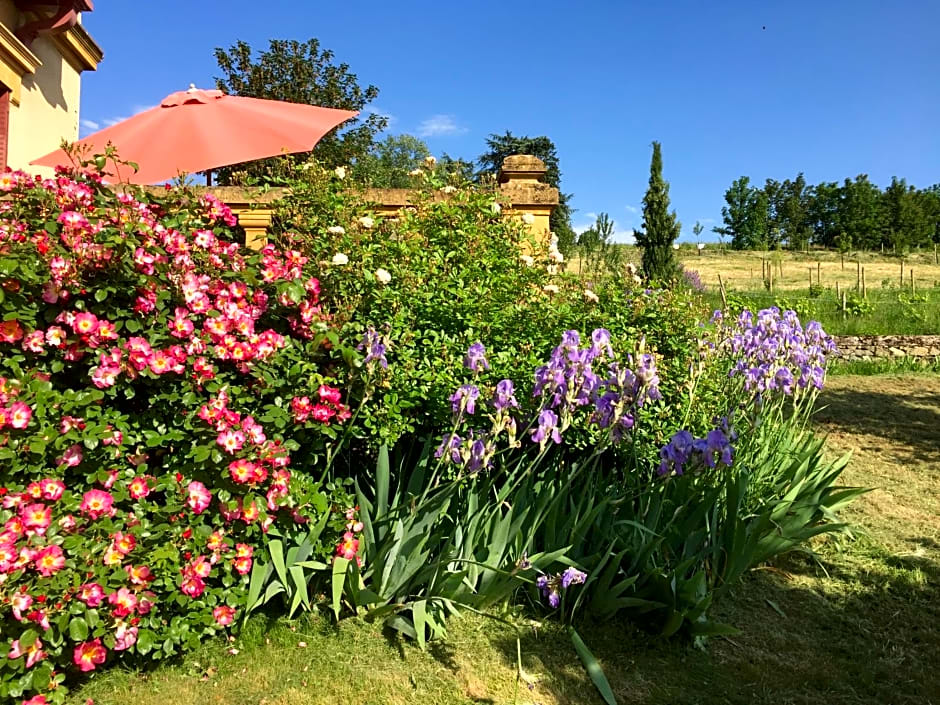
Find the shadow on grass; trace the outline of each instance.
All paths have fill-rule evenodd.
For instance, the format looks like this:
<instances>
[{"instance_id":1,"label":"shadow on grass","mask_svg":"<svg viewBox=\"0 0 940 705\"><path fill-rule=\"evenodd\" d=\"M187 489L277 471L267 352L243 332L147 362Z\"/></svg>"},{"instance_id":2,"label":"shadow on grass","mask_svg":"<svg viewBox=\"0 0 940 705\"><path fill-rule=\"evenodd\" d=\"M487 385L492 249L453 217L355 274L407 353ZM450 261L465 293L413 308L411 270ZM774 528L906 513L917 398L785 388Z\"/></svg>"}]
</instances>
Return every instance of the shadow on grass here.
<instances>
[{"instance_id":1,"label":"shadow on grass","mask_svg":"<svg viewBox=\"0 0 940 705\"><path fill-rule=\"evenodd\" d=\"M940 464L940 393L927 390L936 385L920 390L908 388L897 391L872 390L867 384L865 388L828 388L821 396L815 421L827 431L861 435L890 442L883 447L887 453L900 462L917 461ZM867 450L878 450L872 446Z\"/></svg>"},{"instance_id":2,"label":"shadow on grass","mask_svg":"<svg viewBox=\"0 0 940 705\"><path fill-rule=\"evenodd\" d=\"M578 624L578 631L602 665L620 705L829 703L839 705L892 703L898 705L940 703L940 672L936 656L940 653L940 552L933 538L913 538L928 551L923 555L893 555L868 538L860 538L840 552L833 541L821 547L822 555L792 554L748 575L713 607L712 617L741 629L739 635L711 640L704 650L680 639L660 640L636 629L628 621ZM525 669L541 676L536 688L550 694L557 703L602 703L561 626L548 626L540 632L527 631L521 642ZM515 661L515 642L507 632L492 635L491 642L509 664Z\"/></svg>"}]
</instances>

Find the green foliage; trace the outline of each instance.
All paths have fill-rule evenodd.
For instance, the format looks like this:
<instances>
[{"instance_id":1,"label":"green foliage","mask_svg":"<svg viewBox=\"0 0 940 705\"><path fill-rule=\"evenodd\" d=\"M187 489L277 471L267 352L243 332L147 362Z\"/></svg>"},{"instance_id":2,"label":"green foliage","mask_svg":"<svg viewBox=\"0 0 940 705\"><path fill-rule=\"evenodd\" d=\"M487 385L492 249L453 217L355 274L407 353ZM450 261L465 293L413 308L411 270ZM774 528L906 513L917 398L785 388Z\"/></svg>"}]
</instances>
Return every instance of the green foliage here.
<instances>
[{"instance_id":1,"label":"green foliage","mask_svg":"<svg viewBox=\"0 0 940 705\"><path fill-rule=\"evenodd\" d=\"M580 234L577 240L577 248L582 271L596 278L605 274L620 272L624 268L625 258L622 249L613 241L614 223L606 212L598 215L594 225Z\"/></svg>"},{"instance_id":2,"label":"green foliage","mask_svg":"<svg viewBox=\"0 0 940 705\"><path fill-rule=\"evenodd\" d=\"M781 183L769 178L762 189L750 186L748 177L743 176L733 182L725 195L726 205L722 210L724 225L713 230L721 236L731 236L734 249L766 249L784 245L797 250L806 249L812 240L815 245L847 251L853 247L862 249L893 248L899 254L940 241L940 186L919 190L896 178L883 191L870 182L867 174L860 174L853 180L847 178L841 186L836 182L824 182L808 187L801 173L793 181L787 180Z\"/></svg>"},{"instance_id":3,"label":"green foliage","mask_svg":"<svg viewBox=\"0 0 940 705\"><path fill-rule=\"evenodd\" d=\"M675 211L669 212L669 184L662 177L662 165L661 146L659 142L652 142L653 152L651 160L649 186L643 201L643 222L641 230L636 231L635 235L638 246L643 247L642 264L644 274L649 281L668 282L674 278L676 270L675 258L672 245L678 237L681 227L676 217Z\"/></svg>"},{"instance_id":4,"label":"green foliage","mask_svg":"<svg viewBox=\"0 0 940 705\"><path fill-rule=\"evenodd\" d=\"M556 576L573 566L587 573L583 585L559 589L554 614L567 621L587 614L606 621L622 613L666 637L680 632L699 639L735 631L708 619L709 605L753 566L800 547L813 536L845 528L834 519L838 511L864 490L836 485L848 459L826 460L822 441L804 429L816 395L808 392L794 400L768 395L756 406L738 378L729 380L726 371L732 360L720 355L713 370L701 370L684 417L657 404L637 420L637 429L667 412L669 430L687 421L697 428L707 427L718 403L739 410L733 467L663 476L655 472L660 441L638 432L624 448L598 438L584 448L513 446L497 454L493 468L447 479L431 443L381 454L373 483L359 482L358 499L364 525L364 568L346 564L341 591L334 591L334 604L383 623L420 643L444 633L446 616L463 609L484 611L508 601L536 602L538 577ZM582 421L572 417L570 434Z\"/></svg>"},{"instance_id":5,"label":"green foliage","mask_svg":"<svg viewBox=\"0 0 940 705\"><path fill-rule=\"evenodd\" d=\"M351 176L353 180L366 186L378 188L412 188L416 182L413 172L423 166L427 158L431 156L427 145L420 139L408 134L388 136L383 140L374 144L367 153L357 158L352 168Z\"/></svg>"},{"instance_id":6,"label":"green foliage","mask_svg":"<svg viewBox=\"0 0 940 705\"><path fill-rule=\"evenodd\" d=\"M232 95L270 99L342 109L360 111L377 98L379 91L373 84L363 88L347 63L334 64L334 52L321 48L318 39L312 38L305 42L294 40L270 40L268 48L256 54L248 43L240 40L227 49L216 48L214 54L223 75L215 79L218 88ZM330 167L348 165L360 158L366 158L377 136L388 124L387 118L374 112L363 118L353 118L346 122L342 131L334 130L319 141L313 151L314 157ZM247 180L268 181L277 161L284 157L228 167L218 171L219 183L243 182ZM299 162L307 159L310 155L296 155L287 159Z\"/></svg>"},{"instance_id":7,"label":"green foliage","mask_svg":"<svg viewBox=\"0 0 940 705\"><path fill-rule=\"evenodd\" d=\"M696 311L683 292L653 292L643 296L621 272L594 285L597 302L586 296L579 278L558 273L559 266L547 250L528 240L524 230L499 208L497 189L465 183L456 187L433 170L425 168L412 206L395 220L377 217L331 173L313 167L292 171L290 193L279 205L278 221L282 240L322 264L323 298L343 339L357 340L371 325L387 342L389 367L370 391L370 401L356 416L354 434L374 448L381 442L393 443L404 435L438 432L447 425L450 414L448 398L467 375L460 363L469 344L478 341L496 352L490 357L492 378L517 378L519 369L536 365L557 344L557 330L605 327L630 344L645 336L648 347L662 354L666 366L688 367L695 350ZM348 264L330 265L337 252L347 256ZM380 269L389 274L388 284L375 275ZM521 257L522 247L532 254Z\"/></svg>"},{"instance_id":8,"label":"green foliage","mask_svg":"<svg viewBox=\"0 0 940 705\"><path fill-rule=\"evenodd\" d=\"M726 206L722 207L724 225L712 229L722 237L730 237L732 249L750 249L765 248L767 240L766 223L766 215L758 212L760 204L766 205L766 201L761 202L759 189L749 187L749 177L743 176L733 182L725 194Z\"/></svg>"}]
</instances>

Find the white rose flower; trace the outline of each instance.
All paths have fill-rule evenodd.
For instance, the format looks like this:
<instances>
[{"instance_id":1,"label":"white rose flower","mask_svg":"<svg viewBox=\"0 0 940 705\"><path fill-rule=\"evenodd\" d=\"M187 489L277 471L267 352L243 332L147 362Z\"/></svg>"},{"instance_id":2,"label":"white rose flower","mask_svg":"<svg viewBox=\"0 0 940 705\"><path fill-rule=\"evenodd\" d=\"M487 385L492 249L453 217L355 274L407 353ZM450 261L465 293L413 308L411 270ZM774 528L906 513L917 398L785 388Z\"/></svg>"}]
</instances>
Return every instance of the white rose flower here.
<instances>
[{"instance_id":1,"label":"white rose flower","mask_svg":"<svg viewBox=\"0 0 940 705\"><path fill-rule=\"evenodd\" d=\"M375 272L375 276L378 281L382 284L388 284L391 280L392 276L388 271L383 268L378 268Z\"/></svg>"},{"instance_id":2,"label":"white rose flower","mask_svg":"<svg viewBox=\"0 0 940 705\"><path fill-rule=\"evenodd\" d=\"M339 166L334 169L334 173L337 178L341 180L346 178L346 170L344 166Z\"/></svg>"},{"instance_id":3,"label":"white rose flower","mask_svg":"<svg viewBox=\"0 0 940 705\"><path fill-rule=\"evenodd\" d=\"M523 254L520 257L521 260L525 265L530 267L534 265L535 261L532 256Z\"/></svg>"},{"instance_id":4,"label":"white rose flower","mask_svg":"<svg viewBox=\"0 0 940 705\"><path fill-rule=\"evenodd\" d=\"M358 219L359 224L366 229L370 229L374 227L374 219L368 216L363 216Z\"/></svg>"},{"instance_id":5,"label":"white rose flower","mask_svg":"<svg viewBox=\"0 0 940 705\"><path fill-rule=\"evenodd\" d=\"M457 188L451 185L446 185L448 186L445 186L440 189L443 193L448 194L449 194L453 193L457 191Z\"/></svg>"},{"instance_id":6,"label":"white rose flower","mask_svg":"<svg viewBox=\"0 0 940 705\"><path fill-rule=\"evenodd\" d=\"M416 168L408 172L409 176L415 177L418 176L422 175L423 172L421 168Z\"/></svg>"},{"instance_id":7,"label":"white rose flower","mask_svg":"<svg viewBox=\"0 0 940 705\"><path fill-rule=\"evenodd\" d=\"M641 277L637 275L633 276L634 283L638 284L642 284L643 281Z\"/></svg>"},{"instance_id":8,"label":"white rose flower","mask_svg":"<svg viewBox=\"0 0 940 705\"><path fill-rule=\"evenodd\" d=\"M348 264L349 260L348 256L345 254L340 252L335 254L330 263L336 266L340 266Z\"/></svg>"},{"instance_id":9,"label":"white rose flower","mask_svg":"<svg viewBox=\"0 0 940 705\"><path fill-rule=\"evenodd\" d=\"M530 225L535 222L535 216L530 213L524 213L521 218L525 224Z\"/></svg>"},{"instance_id":10,"label":"white rose flower","mask_svg":"<svg viewBox=\"0 0 940 705\"><path fill-rule=\"evenodd\" d=\"M341 235L345 234L345 229L341 226L332 226L327 228L327 233L334 235Z\"/></svg>"},{"instance_id":11,"label":"white rose flower","mask_svg":"<svg viewBox=\"0 0 940 705\"><path fill-rule=\"evenodd\" d=\"M637 271L637 268L635 264L631 262L626 265L626 268L628 272L632 275L636 275Z\"/></svg>"},{"instance_id":12,"label":"white rose flower","mask_svg":"<svg viewBox=\"0 0 940 705\"><path fill-rule=\"evenodd\" d=\"M424 161L425 165L429 168L433 167L436 163L436 161L437 161L435 157L430 155L424 159Z\"/></svg>"},{"instance_id":13,"label":"white rose flower","mask_svg":"<svg viewBox=\"0 0 940 705\"><path fill-rule=\"evenodd\" d=\"M491 212L498 215L501 211L501 204L497 202L493 202L490 206Z\"/></svg>"},{"instance_id":14,"label":"white rose flower","mask_svg":"<svg viewBox=\"0 0 940 705\"><path fill-rule=\"evenodd\" d=\"M583 293L584 299L589 302L596 303L600 300L596 293L589 289L585 289Z\"/></svg>"},{"instance_id":15,"label":"white rose flower","mask_svg":"<svg viewBox=\"0 0 940 705\"><path fill-rule=\"evenodd\" d=\"M559 291L559 286L552 284L547 284L542 287L544 292L551 294L557 294Z\"/></svg>"}]
</instances>

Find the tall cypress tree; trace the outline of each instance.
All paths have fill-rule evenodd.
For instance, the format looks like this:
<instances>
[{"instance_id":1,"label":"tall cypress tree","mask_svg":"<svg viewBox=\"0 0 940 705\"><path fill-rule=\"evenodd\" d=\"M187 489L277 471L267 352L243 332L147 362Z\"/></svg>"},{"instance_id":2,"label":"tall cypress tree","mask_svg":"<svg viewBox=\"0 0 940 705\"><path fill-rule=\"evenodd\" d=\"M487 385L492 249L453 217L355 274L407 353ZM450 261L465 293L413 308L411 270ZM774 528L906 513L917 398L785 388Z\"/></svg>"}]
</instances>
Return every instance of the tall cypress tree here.
<instances>
[{"instance_id":1,"label":"tall cypress tree","mask_svg":"<svg viewBox=\"0 0 940 705\"><path fill-rule=\"evenodd\" d=\"M662 165L661 146L659 142L652 142L653 151L650 169L649 187L643 200L643 231L634 233L637 243L643 248L642 265L645 276L649 279L667 283L676 276L677 267L672 246L679 235L681 226L677 219L675 211L669 212L669 184L662 177Z\"/></svg>"}]
</instances>

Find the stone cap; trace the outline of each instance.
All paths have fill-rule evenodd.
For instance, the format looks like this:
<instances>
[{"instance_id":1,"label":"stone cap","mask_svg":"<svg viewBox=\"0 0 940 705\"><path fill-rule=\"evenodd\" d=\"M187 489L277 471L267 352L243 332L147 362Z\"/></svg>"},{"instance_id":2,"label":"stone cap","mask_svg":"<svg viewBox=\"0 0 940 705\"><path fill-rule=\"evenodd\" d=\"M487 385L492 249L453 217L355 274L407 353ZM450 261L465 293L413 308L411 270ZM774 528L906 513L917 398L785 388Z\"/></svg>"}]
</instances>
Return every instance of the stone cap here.
<instances>
[{"instance_id":1,"label":"stone cap","mask_svg":"<svg viewBox=\"0 0 940 705\"><path fill-rule=\"evenodd\" d=\"M505 158L498 174L497 179L500 184L511 182L534 183L540 182L547 170L542 160L532 155L512 155Z\"/></svg>"}]
</instances>

